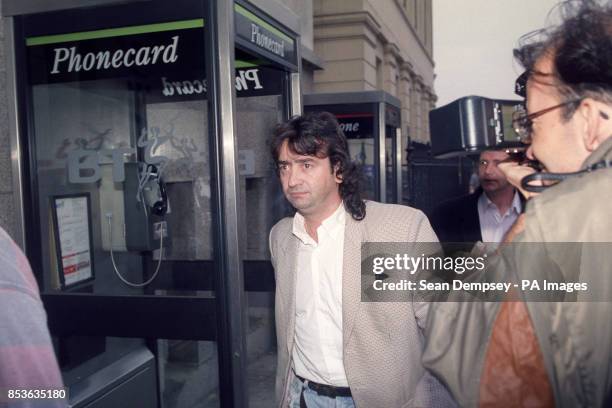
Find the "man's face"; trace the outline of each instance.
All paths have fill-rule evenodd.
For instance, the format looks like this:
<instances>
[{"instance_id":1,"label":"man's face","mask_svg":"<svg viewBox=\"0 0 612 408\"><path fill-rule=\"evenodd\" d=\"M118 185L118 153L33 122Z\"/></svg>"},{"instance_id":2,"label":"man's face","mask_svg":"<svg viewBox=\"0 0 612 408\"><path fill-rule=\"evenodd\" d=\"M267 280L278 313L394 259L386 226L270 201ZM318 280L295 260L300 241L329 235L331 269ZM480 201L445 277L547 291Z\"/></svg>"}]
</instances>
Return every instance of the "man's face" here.
<instances>
[{"instance_id":1,"label":"man's face","mask_svg":"<svg viewBox=\"0 0 612 408\"><path fill-rule=\"evenodd\" d=\"M576 113L567 122L563 117L563 108L553 110L533 119L532 132L532 141L527 151L527 156L531 159L535 159L541 162L549 172L570 172L579 170L589 153L586 149L582 138L583 128ZM527 83L527 109L528 115L559 104L565 101L559 95L555 86L551 85L552 79L535 73L531 76ZM552 56L547 53L534 64L534 71L549 74L553 72Z\"/></svg>"},{"instance_id":2,"label":"man's face","mask_svg":"<svg viewBox=\"0 0 612 408\"><path fill-rule=\"evenodd\" d=\"M485 151L480 154L478 172L480 183L484 191L490 194L503 190L507 188L511 188L511 186L504 175L498 167L498 164L502 161L508 159L509 155L502 151Z\"/></svg>"},{"instance_id":3,"label":"man's face","mask_svg":"<svg viewBox=\"0 0 612 408\"><path fill-rule=\"evenodd\" d=\"M293 207L303 215L318 215L323 214L337 206L341 200L339 192L339 185L341 181L332 170L330 161L328 157L320 158L313 156L300 155L288 149L288 142L284 141L280 148L278 164L281 183L284 194Z\"/></svg>"}]
</instances>

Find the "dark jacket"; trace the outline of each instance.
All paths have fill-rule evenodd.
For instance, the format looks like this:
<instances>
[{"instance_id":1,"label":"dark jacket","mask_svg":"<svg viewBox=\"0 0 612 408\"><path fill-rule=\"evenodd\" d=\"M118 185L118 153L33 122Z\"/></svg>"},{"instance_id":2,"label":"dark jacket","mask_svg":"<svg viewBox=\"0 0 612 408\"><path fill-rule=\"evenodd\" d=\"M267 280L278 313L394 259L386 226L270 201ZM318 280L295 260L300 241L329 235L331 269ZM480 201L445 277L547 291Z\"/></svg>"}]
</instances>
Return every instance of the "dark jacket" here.
<instances>
[{"instance_id":1,"label":"dark jacket","mask_svg":"<svg viewBox=\"0 0 612 408\"><path fill-rule=\"evenodd\" d=\"M477 202L483 191L479 188L472 194L449 200L440 204L431 214L429 218L431 224L441 243L442 242L471 242L482 241L481 230Z\"/></svg>"}]
</instances>

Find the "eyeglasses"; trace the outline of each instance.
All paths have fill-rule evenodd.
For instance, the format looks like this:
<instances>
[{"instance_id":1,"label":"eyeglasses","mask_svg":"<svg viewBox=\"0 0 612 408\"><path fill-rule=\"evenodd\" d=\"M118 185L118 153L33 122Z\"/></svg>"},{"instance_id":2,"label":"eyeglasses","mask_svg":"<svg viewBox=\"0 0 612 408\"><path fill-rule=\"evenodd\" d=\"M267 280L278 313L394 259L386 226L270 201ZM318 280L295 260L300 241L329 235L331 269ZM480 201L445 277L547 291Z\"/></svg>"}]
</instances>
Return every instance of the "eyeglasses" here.
<instances>
[{"instance_id":1,"label":"eyeglasses","mask_svg":"<svg viewBox=\"0 0 612 408\"><path fill-rule=\"evenodd\" d=\"M512 116L512 122L513 128L517 134L521 142L526 143L530 143L532 134L533 120L534 119L554 110L571 104L580 102L582 99L575 99L535 112L528 115L524 106L525 105L518 105Z\"/></svg>"}]
</instances>

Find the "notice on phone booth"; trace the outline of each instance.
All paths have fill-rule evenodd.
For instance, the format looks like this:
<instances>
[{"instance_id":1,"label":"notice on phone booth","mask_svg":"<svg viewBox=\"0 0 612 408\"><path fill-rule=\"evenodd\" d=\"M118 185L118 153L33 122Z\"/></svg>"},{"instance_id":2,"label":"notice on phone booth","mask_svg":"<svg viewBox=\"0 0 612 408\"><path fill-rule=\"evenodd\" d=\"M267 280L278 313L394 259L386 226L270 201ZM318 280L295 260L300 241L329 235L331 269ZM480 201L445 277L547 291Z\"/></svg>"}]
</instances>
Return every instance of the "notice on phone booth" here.
<instances>
[{"instance_id":1,"label":"notice on phone booth","mask_svg":"<svg viewBox=\"0 0 612 408\"><path fill-rule=\"evenodd\" d=\"M56 198L55 202L61 258L61 269L63 274L65 287L92 278L92 263L90 239L88 205L88 197L84 196L76 197Z\"/></svg>"}]
</instances>

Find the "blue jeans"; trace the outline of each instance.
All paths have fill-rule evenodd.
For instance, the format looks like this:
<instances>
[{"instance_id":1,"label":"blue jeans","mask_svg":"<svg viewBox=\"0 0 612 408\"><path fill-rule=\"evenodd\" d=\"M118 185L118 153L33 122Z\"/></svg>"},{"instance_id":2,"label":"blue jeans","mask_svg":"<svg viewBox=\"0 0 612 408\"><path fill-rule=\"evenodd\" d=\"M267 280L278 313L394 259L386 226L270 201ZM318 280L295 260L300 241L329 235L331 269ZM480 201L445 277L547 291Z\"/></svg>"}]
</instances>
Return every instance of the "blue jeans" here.
<instances>
[{"instance_id":1,"label":"blue jeans","mask_svg":"<svg viewBox=\"0 0 612 408\"><path fill-rule=\"evenodd\" d=\"M304 383L294 376L293 380L290 386L289 393L289 408L300 408L300 400L302 391L307 408L356 408L352 397L340 397L332 398L319 395L313 390L309 388L307 379Z\"/></svg>"}]
</instances>

